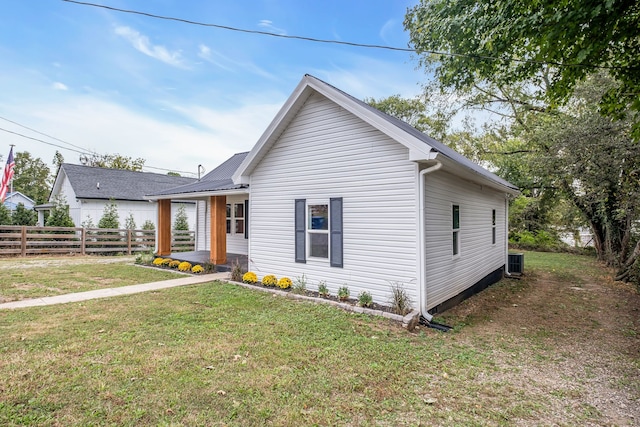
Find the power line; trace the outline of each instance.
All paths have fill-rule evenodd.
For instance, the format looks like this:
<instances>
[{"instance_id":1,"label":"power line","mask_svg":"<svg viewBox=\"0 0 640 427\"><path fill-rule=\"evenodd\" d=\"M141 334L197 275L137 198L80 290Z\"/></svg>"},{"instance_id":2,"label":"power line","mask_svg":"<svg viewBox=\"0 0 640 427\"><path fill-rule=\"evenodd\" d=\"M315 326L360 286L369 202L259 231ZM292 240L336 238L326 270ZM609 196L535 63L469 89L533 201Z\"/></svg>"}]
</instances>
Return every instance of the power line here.
<instances>
[{"instance_id":1,"label":"power line","mask_svg":"<svg viewBox=\"0 0 640 427\"><path fill-rule=\"evenodd\" d=\"M39 134L55 140L71 146L85 151L85 153L91 153L91 150L88 150L83 147L78 146L55 137L26 126L14 121L1 116L0 115L0 119L4 120L11 123Z\"/></svg>"},{"instance_id":2,"label":"power line","mask_svg":"<svg viewBox=\"0 0 640 427\"><path fill-rule=\"evenodd\" d=\"M334 44L365 48L378 49L415 53L416 49L398 47L382 45L361 43L293 35L281 34L257 30L252 30L217 24L207 23L169 16L158 15L152 13L120 8L99 4L74 0L62 0L62 1L75 4L99 8L119 12L144 16L157 19L172 21L198 26L209 27L238 32L276 37L280 38L300 40L319 43ZM462 54L451 52L445 52L420 49L419 53L423 53L435 55L466 58L473 59L499 61L505 61L528 64L549 65L561 67L575 67L599 69L619 69L626 70L630 67L564 63L552 61L545 61L510 58L502 58L485 55Z\"/></svg>"},{"instance_id":3,"label":"power line","mask_svg":"<svg viewBox=\"0 0 640 427\"><path fill-rule=\"evenodd\" d=\"M97 155L97 153L91 150L80 151L72 148L65 147L60 145L45 141L41 139L32 137L13 131L0 127L0 131L3 131L20 137L39 142L52 146L66 150L72 151L81 154ZM5 120L48 137L65 143L71 145L75 147L82 148L54 137L30 128L5 118L0 117ZM172 169L168 169L144 165L143 168L145 168L175 172L186 174L196 175L196 173L188 171L184 171Z\"/></svg>"}]
</instances>

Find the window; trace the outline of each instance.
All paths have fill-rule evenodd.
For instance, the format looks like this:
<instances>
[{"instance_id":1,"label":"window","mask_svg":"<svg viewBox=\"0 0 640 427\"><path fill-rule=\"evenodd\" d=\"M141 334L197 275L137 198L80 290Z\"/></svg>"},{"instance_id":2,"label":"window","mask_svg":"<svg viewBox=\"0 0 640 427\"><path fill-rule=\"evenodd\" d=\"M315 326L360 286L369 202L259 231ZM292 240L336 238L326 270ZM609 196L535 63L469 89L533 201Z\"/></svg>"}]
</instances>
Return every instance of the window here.
<instances>
[{"instance_id":1,"label":"window","mask_svg":"<svg viewBox=\"0 0 640 427\"><path fill-rule=\"evenodd\" d=\"M245 218L244 209L244 203L235 203L234 206L234 215L235 227L234 225L235 234L244 234L245 230L245 225L244 216Z\"/></svg>"},{"instance_id":2,"label":"window","mask_svg":"<svg viewBox=\"0 0 640 427\"><path fill-rule=\"evenodd\" d=\"M494 208L492 211L492 244L496 245L496 211Z\"/></svg>"},{"instance_id":3,"label":"window","mask_svg":"<svg viewBox=\"0 0 640 427\"><path fill-rule=\"evenodd\" d=\"M245 234L246 219L245 216L245 203L236 203L232 204L226 204L226 234Z\"/></svg>"},{"instance_id":4,"label":"window","mask_svg":"<svg viewBox=\"0 0 640 427\"><path fill-rule=\"evenodd\" d=\"M329 258L329 216L328 205L324 204L319 204L317 205L309 205L308 210L308 222L307 226L309 238L309 253L310 257L325 258Z\"/></svg>"},{"instance_id":5,"label":"window","mask_svg":"<svg viewBox=\"0 0 640 427\"><path fill-rule=\"evenodd\" d=\"M460 221L460 210L459 205L453 205L452 208L452 252L454 256L459 255L459 243Z\"/></svg>"},{"instance_id":6,"label":"window","mask_svg":"<svg viewBox=\"0 0 640 427\"><path fill-rule=\"evenodd\" d=\"M306 199L295 199L295 217L294 221L295 231L295 263L307 263L307 254L317 259L328 259L330 267L343 268L343 198L330 198L328 204L316 203L307 205Z\"/></svg>"}]
</instances>

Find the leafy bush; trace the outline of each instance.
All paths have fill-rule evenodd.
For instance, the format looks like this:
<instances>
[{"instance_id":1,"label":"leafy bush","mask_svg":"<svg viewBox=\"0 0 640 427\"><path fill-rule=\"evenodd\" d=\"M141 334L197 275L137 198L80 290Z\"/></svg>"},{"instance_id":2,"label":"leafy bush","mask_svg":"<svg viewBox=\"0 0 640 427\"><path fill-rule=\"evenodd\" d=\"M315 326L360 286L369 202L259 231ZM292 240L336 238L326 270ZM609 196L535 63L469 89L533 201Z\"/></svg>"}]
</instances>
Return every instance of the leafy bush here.
<instances>
[{"instance_id":1,"label":"leafy bush","mask_svg":"<svg viewBox=\"0 0 640 427\"><path fill-rule=\"evenodd\" d=\"M244 283L253 284L257 283L258 279L256 274L253 272L247 272L242 276L242 280Z\"/></svg>"},{"instance_id":2,"label":"leafy bush","mask_svg":"<svg viewBox=\"0 0 640 427\"><path fill-rule=\"evenodd\" d=\"M151 231L151 230L155 230L155 225L151 220L146 220L143 224L142 226L142 230Z\"/></svg>"},{"instance_id":3,"label":"leafy bush","mask_svg":"<svg viewBox=\"0 0 640 427\"><path fill-rule=\"evenodd\" d=\"M366 291L362 291L358 296L358 305L362 307L371 307L373 303L373 299L371 293Z\"/></svg>"},{"instance_id":4,"label":"leafy bush","mask_svg":"<svg viewBox=\"0 0 640 427\"><path fill-rule=\"evenodd\" d=\"M564 249L567 245L562 242L556 234L543 230L539 230L535 232L527 231L511 232L509 238L509 243L513 246L521 249L554 252Z\"/></svg>"},{"instance_id":5,"label":"leafy bush","mask_svg":"<svg viewBox=\"0 0 640 427\"><path fill-rule=\"evenodd\" d=\"M169 258L164 258L162 262L162 266L168 267L173 260Z\"/></svg>"},{"instance_id":6,"label":"leafy bush","mask_svg":"<svg viewBox=\"0 0 640 427\"><path fill-rule=\"evenodd\" d=\"M272 286L276 286L278 282L278 280L275 275L267 275L263 277L262 282L263 285L268 287Z\"/></svg>"},{"instance_id":7,"label":"leafy bush","mask_svg":"<svg viewBox=\"0 0 640 427\"><path fill-rule=\"evenodd\" d=\"M204 268L200 265L196 265L192 267L191 271L195 274L199 274L203 272L204 270Z\"/></svg>"},{"instance_id":8,"label":"leafy bush","mask_svg":"<svg viewBox=\"0 0 640 427\"><path fill-rule=\"evenodd\" d=\"M181 271L185 272L190 271L192 267L191 263L190 263L186 261L182 261L178 266L178 270Z\"/></svg>"},{"instance_id":9,"label":"leafy bush","mask_svg":"<svg viewBox=\"0 0 640 427\"><path fill-rule=\"evenodd\" d=\"M237 282L242 282L243 280L243 274L246 273L240 264L237 259L236 259L232 266L230 277L231 280Z\"/></svg>"},{"instance_id":10,"label":"leafy bush","mask_svg":"<svg viewBox=\"0 0 640 427\"><path fill-rule=\"evenodd\" d=\"M328 297L330 294L327 286L325 281L323 280L318 283L318 294L322 297Z\"/></svg>"},{"instance_id":11,"label":"leafy bush","mask_svg":"<svg viewBox=\"0 0 640 427\"><path fill-rule=\"evenodd\" d=\"M390 283L392 294L391 293L390 303L391 309L394 313L399 314L404 316L409 313L412 309L412 302L402 283L398 282L392 282Z\"/></svg>"},{"instance_id":12,"label":"leafy bush","mask_svg":"<svg viewBox=\"0 0 640 427\"><path fill-rule=\"evenodd\" d=\"M163 265L164 261L164 259L160 257L158 257L153 260L153 265L159 266Z\"/></svg>"},{"instance_id":13,"label":"leafy bush","mask_svg":"<svg viewBox=\"0 0 640 427\"><path fill-rule=\"evenodd\" d=\"M338 289L338 294L337 294L340 301L345 301L349 298L350 294L350 292L346 284L345 284Z\"/></svg>"},{"instance_id":14,"label":"leafy bush","mask_svg":"<svg viewBox=\"0 0 640 427\"><path fill-rule=\"evenodd\" d=\"M61 227L74 227L75 225L69 214L69 207L64 196L58 196L54 197L53 202L54 206L51 210L46 222L46 226Z\"/></svg>"},{"instance_id":15,"label":"leafy bush","mask_svg":"<svg viewBox=\"0 0 640 427\"><path fill-rule=\"evenodd\" d=\"M291 287L292 286L292 282L290 278L286 277L284 277L278 280L278 287L280 287L282 289L287 289Z\"/></svg>"},{"instance_id":16,"label":"leafy bush","mask_svg":"<svg viewBox=\"0 0 640 427\"><path fill-rule=\"evenodd\" d=\"M141 252L136 255L135 264L139 264L143 265L152 263L154 261L152 252Z\"/></svg>"},{"instance_id":17,"label":"leafy bush","mask_svg":"<svg viewBox=\"0 0 640 427\"><path fill-rule=\"evenodd\" d=\"M305 274L303 273L301 277L297 277L293 283L292 288L292 292L298 294L304 294L306 293L306 289L307 281Z\"/></svg>"}]
</instances>

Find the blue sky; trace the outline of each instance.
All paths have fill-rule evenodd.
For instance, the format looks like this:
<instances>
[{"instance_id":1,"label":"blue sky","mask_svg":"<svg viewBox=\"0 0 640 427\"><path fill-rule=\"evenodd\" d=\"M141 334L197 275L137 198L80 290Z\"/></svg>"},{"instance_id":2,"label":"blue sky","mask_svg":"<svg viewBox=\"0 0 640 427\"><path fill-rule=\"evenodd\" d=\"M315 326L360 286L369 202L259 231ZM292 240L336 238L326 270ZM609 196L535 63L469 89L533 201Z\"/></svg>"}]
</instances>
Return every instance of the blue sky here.
<instances>
[{"instance_id":1,"label":"blue sky","mask_svg":"<svg viewBox=\"0 0 640 427\"><path fill-rule=\"evenodd\" d=\"M145 158L147 166L196 172L198 163L210 170L235 152L250 150L305 73L309 73L357 97L416 96L427 77L410 53L324 44L241 33L162 20L54 0L6 0L0 18L0 116L92 151ZM401 24L407 9L417 1L392 0L307 1L303 0L198 1L170 0L98 0L94 3L197 21L283 34L405 47L409 39ZM16 151L26 151L50 164L56 148L0 131L0 153L6 158L10 144L16 144ZM0 119L0 127L68 147L64 144ZM60 149L67 162L78 163L79 153Z\"/></svg>"}]
</instances>

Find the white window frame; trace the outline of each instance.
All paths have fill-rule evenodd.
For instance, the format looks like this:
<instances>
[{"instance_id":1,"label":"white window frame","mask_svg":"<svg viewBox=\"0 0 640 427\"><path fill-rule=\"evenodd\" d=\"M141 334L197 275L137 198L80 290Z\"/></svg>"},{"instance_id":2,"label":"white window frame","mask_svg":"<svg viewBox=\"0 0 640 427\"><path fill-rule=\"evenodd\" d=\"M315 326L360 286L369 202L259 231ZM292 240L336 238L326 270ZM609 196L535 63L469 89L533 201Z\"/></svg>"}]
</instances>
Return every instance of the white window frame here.
<instances>
[{"instance_id":1,"label":"white window frame","mask_svg":"<svg viewBox=\"0 0 640 427\"><path fill-rule=\"evenodd\" d=\"M233 234L238 235L244 235L245 233L246 222L245 221L246 216L245 207L244 201L240 202L241 203L235 202L232 205L233 209L232 213L233 217L233 223L232 221L233 229L232 227ZM237 209L239 205L242 210L243 216L237 216ZM239 221L242 221L242 230L237 232L237 226Z\"/></svg>"},{"instance_id":2,"label":"white window frame","mask_svg":"<svg viewBox=\"0 0 640 427\"><path fill-rule=\"evenodd\" d=\"M307 237L306 240L306 248L308 256L308 259L330 262L330 221L330 205L329 200L314 200L310 201L308 200L306 205L305 220L305 225ZM311 211L313 206L326 206L327 220L326 229L311 229ZM311 236L314 234L322 234L327 236L327 257L312 256L312 251Z\"/></svg>"},{"instance_id":3,"label":"white window frame","mask_svg":"<svg viewBox=\"0 0 640 427\"><path fill-rule=\"evenodd\" d=\"M226 207L227 213L226 219L227 235L245 235L246 220L245 222L246 216L244 201L240 202L226 203ZM242 205L243 217L236 216L236 209L237 205ZM242 232L236 232L237 221L243 221L243 227Z\"/></svg>"},{"instance_id":4,"label":"white window frame","mask_svg":"<svg viewBox=\"0 0 640 427\"><path fill-rule=\"evenodd\" d=\"M460 257L461 248L460 241L461 241L460 236L460 216L461 210L459 204L451 204L451 222L452 238L451 242L452 246L452 257L456 258ZM458 228L455 227L455 214L456 208L457 206L458 220Z\"/></svg>"}]
</instances>

